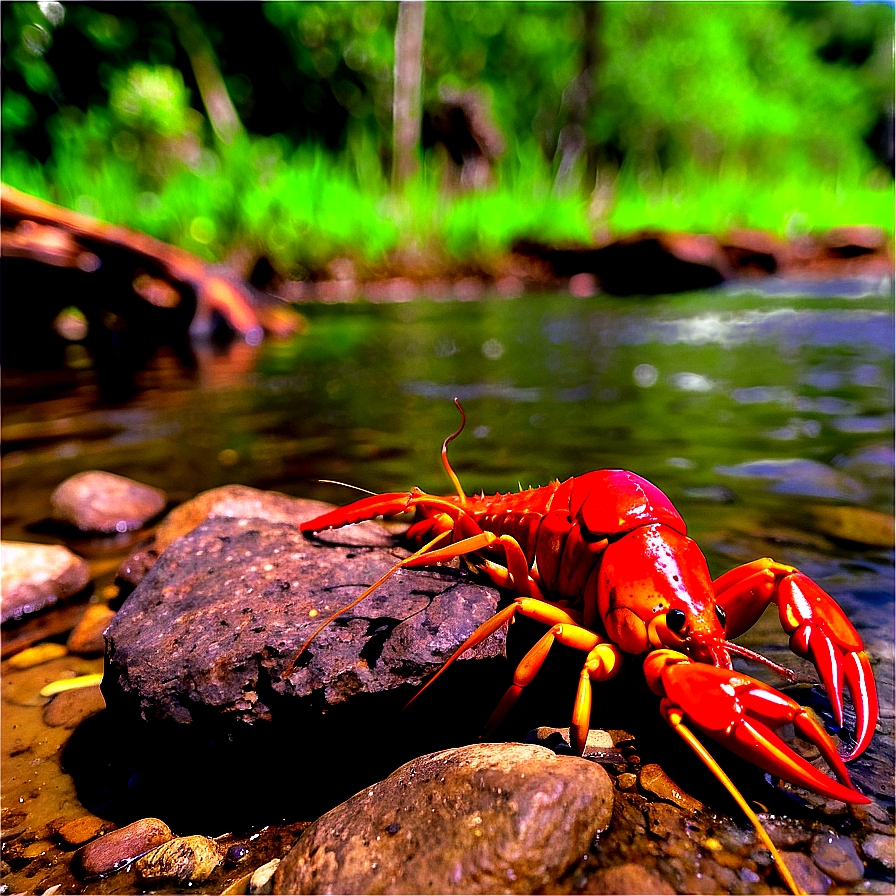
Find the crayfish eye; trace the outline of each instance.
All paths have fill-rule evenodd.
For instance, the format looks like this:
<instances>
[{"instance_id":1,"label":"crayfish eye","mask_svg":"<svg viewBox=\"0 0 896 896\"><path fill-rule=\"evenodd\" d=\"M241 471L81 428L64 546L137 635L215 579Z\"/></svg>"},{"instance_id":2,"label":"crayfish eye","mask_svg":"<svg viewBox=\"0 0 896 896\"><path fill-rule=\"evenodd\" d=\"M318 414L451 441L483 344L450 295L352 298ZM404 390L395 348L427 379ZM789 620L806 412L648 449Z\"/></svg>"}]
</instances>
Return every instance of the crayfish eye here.
<instances>
[{"instance_id":1,"label":"crayfish eye","mask_svg":"<svg viewBox=\"0 0 896 896\"><path fill-rule=\"evenodd\" d=\"M686 621L686 615L681 609L670 609L666 615L666 624L669 629L674 632L680 632L685 625Z\"/></svg>"},{"instance_id":2,"label":"crayfish eye","mask_svg":"<svg viewBox=\"0 0 896 896\"><path fill-rule=\"evenodd\" d=\"M721 606L717 605L715 607L715 612L721 626L724 630L726 623L726 612Z\"/></svg>"}]
</instances>

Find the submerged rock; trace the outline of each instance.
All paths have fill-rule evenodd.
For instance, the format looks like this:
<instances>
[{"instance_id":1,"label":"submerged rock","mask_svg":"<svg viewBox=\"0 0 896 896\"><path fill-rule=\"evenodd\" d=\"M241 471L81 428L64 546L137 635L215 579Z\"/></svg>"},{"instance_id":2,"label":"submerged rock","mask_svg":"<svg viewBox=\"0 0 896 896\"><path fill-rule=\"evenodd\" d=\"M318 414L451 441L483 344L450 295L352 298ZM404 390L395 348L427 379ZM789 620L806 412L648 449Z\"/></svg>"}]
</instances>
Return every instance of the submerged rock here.
<instances>
[{"instance_id":1,"label":"submerged rock","mask_svg":"<svg viewBox=\"0 0 896 896\"><path fill-rule=\"evenodd\" d=\"M59 485L50 497L54 518L75 525L80 531L104 533L122 533L138 529L164 509L167 499L165 493L161 490L118 475L102 471L85 471L69 478Z\"/></svg>"},{"instance_id":2,"label":"submerged rock","mask_svg":"<svg viewBox=\"0 0 896 896\"><path fill-rule=\"evenodd\" d=\"M793 458L752 461L731 466L717 466L714 472L736 478L763 480L769 482L768 491L779 494L799 495L808 497L852 501L864 501L867 497L867 489L855 479L820 462L806 459Z\"/></svg>"},{"instance_id":3,"label":"submerged rock","mask_svg":"<svg viewBox=\"0 0 896 896\"><path fill-rule=\"evenodd\" d=\"M310 826L280 864L274 879L275 893L530 893L551 885L590 850L596 835L610 823L614 786L601 766L577 757L559 756L540 746L519 744L477 744L431 754L408 763L386 778L332 810Z\"/></svg>"},{"instance_id":4,"label":"submerged rock","mask_svg":"<svg viewBox=\"0 0 896 896\"><path fill-rule=\"evenodd\" d=\"M75 728L88 718L105 709L105 701L98 683L90 687L69 690L56 695L44 710L43 718L46 724L51 727Z\"/></svg>"},{"instance_id":5,"label":"submerged rock","mask_svg":"<svg viewBox=\"0 0 896 896\"><path fill-rule=\"evenodd\" d=\"M827 835L817 835L812 839L811 856L815 864L822 872L835 881L842 884L852 884L862 879L864 875L864 865L858 854L855 843L847 836L831 833Z\"/></svg>"},{"instance_id":6,"label":"submerged rock","mask_svg":"<svg viewBox=\"0 0 896 896\"><path fill-rule=\"evenodd\" d=\"M289 676L286 672L304 643L329 615L349 603L406 553L384 547L392 542L384 529L370 522L308 539L295 525L258 519L213 517L173 541L120 610L107 631L106 674L103 687L108 703L145 719L187 722L210 714L242 722L272 719L277 712L292 717L299 702L319 713L337 705L386 694L408 684L420 685L476 627L495 613L499 598L496 589L477 585L455 570L400 570L357 607L340 616L319 633ZM504 656L504 632L498 631L457 663L462 667L468 659ZM310 501L298 520L317 514L322 506Z\"/></svg>"},{"instance_id":7,"label":"submerged rock","mask_svg":"<svg viewBox=\"0 0 896 896\"><path fill-rule=\"evenodd\" d=\"M89 604L85 610L83 615L67 639L66 646L71 652L82 655L99 654L103 653L105 647L104 632L115 615L114 611L106 604Z\"/></svg>"},{"instance_id":8,"label":"submerged rock","mask_svg":"<svg viewBox=\"0 0 896 896\"><path fill-rule=\"evenodd\" d=\"M2 599L2 622L23 617L42 609L85 588L89 580L89 566L87 562L63 546L4 541L0 543L0 595Z\"/></svg>"}]
</instances>

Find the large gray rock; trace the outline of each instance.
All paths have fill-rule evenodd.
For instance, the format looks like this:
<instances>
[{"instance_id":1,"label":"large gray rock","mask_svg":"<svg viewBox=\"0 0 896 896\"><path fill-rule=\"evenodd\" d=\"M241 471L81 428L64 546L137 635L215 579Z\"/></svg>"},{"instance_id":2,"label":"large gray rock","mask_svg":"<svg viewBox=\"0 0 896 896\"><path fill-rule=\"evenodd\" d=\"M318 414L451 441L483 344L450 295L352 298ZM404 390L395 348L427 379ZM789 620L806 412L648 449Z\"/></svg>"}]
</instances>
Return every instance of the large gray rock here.
<instances>
[{"instance_id":1,"label":"large gray rock","mask_svg":"<svg viewBox=\"0 0 896 896\"><path fill-rule=\"evenodd\" d=\"M383 780L336 807L310 826L277 868L274 893L532 893L550 886L589 851L596 835L610 824L614 785L599 765L577 757L559 756L541 746L518 744L477 744L431 754L408 763Z\"/></svg>"},{"instance_id":2,"label":"large gray rock","mask_svg":"<svg viewBox=\"0 0 896 896\"><path fill-rule=\"evenodd\" d=\"M302 535L297 525L251 518L236 519L213 517L172 542L121 608L108 630L104 691L109 704L146 719L185 723L214 715L241 722L254 722L296 712L299 704L318 713L347 702L359 702L403 688L402 702L430 675L477 626L495 613L499 599L498 591L478 584L455 570L400 570L357 607L337 618L318 635L289 676L284 673L314 630L333 612L351 601L407 553L394 548L386 531L372 522L311 538ZM504 656L504 631L498 631L459 662ZM317 513L321 506L313 502L295 516L297 522Z\"/></svg>"}]
</instances>

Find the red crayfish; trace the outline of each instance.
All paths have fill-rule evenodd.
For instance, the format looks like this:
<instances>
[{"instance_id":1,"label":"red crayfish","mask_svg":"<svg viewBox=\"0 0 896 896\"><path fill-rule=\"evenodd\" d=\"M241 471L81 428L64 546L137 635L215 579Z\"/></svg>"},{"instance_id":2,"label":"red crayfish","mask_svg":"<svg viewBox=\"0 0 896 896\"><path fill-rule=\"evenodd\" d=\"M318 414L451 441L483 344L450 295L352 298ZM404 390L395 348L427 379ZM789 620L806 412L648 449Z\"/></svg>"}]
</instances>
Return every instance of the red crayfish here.
<instances>
[{"instance_id":1,"label":"red crayfish","mask_svg":"<svg viewBox=\"0 0 896 896\"><path fill-rule=\"evenodd\" d=\"M464 556L496 583L520 595L466 639L437 673L437 677L460 655L520 614L551 626L517 666L512 683L488 722L487 733L504 719L523 688L535 677L554 642L567 645L585 653L572 713L570 735L573 749L581 755L588 735L592 705L592 683L612 678L620 669L623 653L645 656L643 666L647 684L660 698L663 717L732 793L774 855L783 876L795 892L799 890L745 799L691 731L691 725L761 768L792 783L849 803L869 802L851 783L844 762L859 756L872 739L878 712L875 683L861 639L835 600L796 568L765 558L742 565L712 581L704 557L669 498L647 480L624 470L602 470L514 494L466 497L447 459L447 445L462 432L464 424L442 444L442 460L458 494L440 497L417 490L373 495L301 524L308 533L414 510L417 518L406 534L424 546L391 569L429 565ZM831 701L835 722L842 730L844 681L856 710L855 744L844 758L811 712L777 690L732 668L731 653L758 659L791 679L793 674L731 641L754 624L770 602L775 604L793 652L814 662ZM788 723L817 747L840 782L822 773L790 749L773 730ZM349 606L355 605L383 582L384 575Z\"/></svg>"}]
</instances>

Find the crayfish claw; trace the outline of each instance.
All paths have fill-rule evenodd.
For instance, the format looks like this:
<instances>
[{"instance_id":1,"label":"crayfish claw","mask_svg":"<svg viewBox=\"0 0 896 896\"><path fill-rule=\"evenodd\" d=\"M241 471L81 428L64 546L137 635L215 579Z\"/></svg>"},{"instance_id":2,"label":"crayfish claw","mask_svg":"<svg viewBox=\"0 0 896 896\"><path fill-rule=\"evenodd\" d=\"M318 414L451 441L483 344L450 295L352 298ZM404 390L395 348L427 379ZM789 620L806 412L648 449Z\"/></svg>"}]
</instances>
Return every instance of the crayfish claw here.
<instances>
[{"instance_id":1,"label":"crayfish claw","mask_svg":"<svg viewBox=\"0 0 896 896\"><path fill-rule=\"evenodd\" d=\"M844 660L844 675L856 713L855 745L844 758L847 762L861 754L869 744L873 736L878 716L878 701L875 682L868 657L864 651L849 653Z\"/></svg>"},{"instance_id":2,"label":"crayfish claw","mask_svg":"<svg viewBox=\"0 0 896 896\"><path fill-rule=\"evenodd\" d=\"M836 726L842 729L844 724L843 687L845 682L856 711L856 745L846 756L847 760L857 757L869 744L878 718L878 704L876 688L862 640L835 600L813 581L800 572L793 572L783 577L778 588L778 604L780 619L785 630L791 633L790 646L795 653L813 662L829 697Z\"/></svg>"},{"instance_id":3,"label":"crayfish claw","mask_svg":"<svg viewBox=\"0 0 896 896\"><path fill-rule=\"evenodd\" d=\"M686 721L760 768L794 784L845 802L863 803L869 800L853 788L843 761L830 738L811 712L777 690L749 676L725 669L692 662L684 655L671 650L656 650L645 660L645 673L652 690L664 697L665 707L678 707ZM833 780L798 755L775 733L774 729L792 723L799 734L816 745L840 781Z\"/></svg>"}]
</instances>

